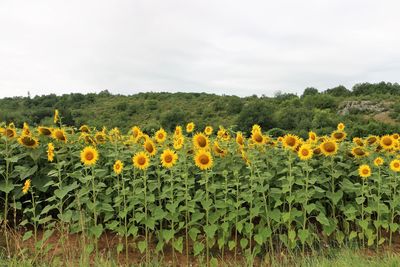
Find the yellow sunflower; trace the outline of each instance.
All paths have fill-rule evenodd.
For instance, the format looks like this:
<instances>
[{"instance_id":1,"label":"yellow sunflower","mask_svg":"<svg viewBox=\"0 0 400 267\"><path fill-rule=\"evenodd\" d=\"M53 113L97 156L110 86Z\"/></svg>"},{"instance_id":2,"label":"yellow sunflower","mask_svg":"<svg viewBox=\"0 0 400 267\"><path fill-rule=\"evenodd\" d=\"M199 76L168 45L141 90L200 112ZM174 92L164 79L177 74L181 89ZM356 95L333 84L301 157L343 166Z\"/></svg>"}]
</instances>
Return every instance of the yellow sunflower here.
<instances>
[{"instance_id":1,"label":"yellow sunflower","mask_svg":"<svg viewBox=\"0 0 400 267\"><path fill-rule=\"evenodd\" d=\"M98 152L94 147L88 146L82 150L80 154L81 162L84 163L85 166L92 166L92 165L96 164L97 161L99 157L99 153Z\"/></svg>"},{"instance_id":2,"label":"yellow sunflower","mask_svg":"<svg viewBox=\"0 0 400 267\"><path fill-rule=\"evenodd\" d=\"M228 132L223 126L219 126L219 129L217 133L217 137L225 141L228 141L230 138L230 136Z\"/></svg>"},{"instance_id":3,"label":"yellow sunflower","mask_svg":"<svg viewBox=\"0 0 400 267\"><path fill-rule=\"evenodd\" d=\"M337 125L337 130L339 131L343 131L345 128L344 122L343 124L342 122Z\"/></svg>"},{"instance_id":4,"label":"yellow sunflower","mask_svg":"<svg viewBox=\"0 0 400 267\"><path fill-rule=\"evenodd\" d=\"M239 146L243 147L241 146L244 146L244 138L242 132L237 132L236 137L236 142Z\"/></svg>"},{"instance_id":5,"label":"yellow sunflower","mask_svg":"<svg viewBox=\"0 0 400 267\"><path fill-rule=\"evenodd\" d=\"M182 128L182 127L178 125L178 126L175 127L174 136L177 137L182 136L183 133Z\"/></svg>"},{"instance_id":6,"label":"yellow sunflower","mask_svg":"<svg viewBox=\"0 0 400 267\"><path fill-rule=\"evenodd\" d=\"M257 124L254 124L252 127L251 133L257 132L261 132L261 126Z\"/></svg>"},{"instance_id":7,"label":"yellow sunflower","mask_svg":"<svg viewBox=\"0 0 400 267\"><path fill-rule=\"evenodd\" d=\"M183 135L175 138L174 137L174 141L173 145L174 149L179 150L183 147L184 143L184 137Z\"/></svg>"},{"instance_id":8,"label":"yellow sunflower","mask_svg":"<svg viewBox=\"0 0 400 267\"><path fill-rule=\"evenodd\" d=\"M213 159L210 152L206 150L202 149L201 149L197 151L195 155L195 162L196 166L200 168L202 170L206 170L211 168L213 164Z\"/></svg>"},{"instance_id":9,"label":"yellow sunflower","mask_svg":"<svg viewBox=\"0 0 400 267\"><path fill-rule=\"evenodd\" d=\"M347 134L343 131L337 130L338 131L334 131L331 135L331 138L338 142L340 142L344 140L346 138Z\"/></svg>"},{"instance_id":10,"label":"yellow sunflower","mask_svg":"<svg viewBox=\"0 0 400 267\"><path fill-rule=\"evenodd\" d=\"M9 138L13 138L17 136L17 134L15 128L9 127L7 127L4 131L4 135Z\"/></svg>"},{"instance_id":11,"label":"yellow sunflower","mask_svg":"<svg viewBox=\"0 0 400 267\"><path fill-rule=\"evenodd\" d=\"M123 164L121 160L117 160L117 162L116 160L113 166L113 170L116 175L120 175L123 169Z\"/></svg>"},{"instance_id":12,"label":"yellow sunflower","mask_svg":"<svg viewBox=\"0 0 400 267\"><path fill-rule=\"evenodd\" d=\"M357 146L352 148L351 153L354 157L359 158L364 157L369 155L369 153L362 148L363 147Z\"/></svg>"},{"instance_id":13,"label":"yellow sunflower","mask_svg":"<svg viewBox=\"0 0 400 267\"><path fill-rule=\"evenodd\" d=\"M365 179L371 176L371 169L369 165L363 164L365 165L361 165L358 170L360 176Z\"/></svg>"},{"instance_id":14,"label":"yellow sunflower","mask_svg":"<svg viewBox=\"0 0 400 267\"><path fill-rule=\"evenodd\" d=\"M22 145L28 148L37 148L39 145L39 140L29 135L22 135L18 138L18 142Z\"/></svg>"},{"instance_id":15,"label":"yellow sunflower","mask_svg":"<svg viewBox=\"0 0 400 267\"><path fill-rule=\"evenodd\" d=\"M295 135L290 134L286 134L283 138L282 143L285 148L295 150L297 147L299 143L299 138Z\"/></svg>"},{"instance_id":16,"label":"yellow sunflower","mask_svg":"<svg viewBox=\"0 0 400 267\"><path fill-rule=\"evenodd\" d=\"M378 157L374 159L374 165L378 167L382 165L383 165L384 161L383 159L384 158Z\"/></svg>"},{"instance_id":17,"label":"yellow sunflower","mask_svg":"<svg viewBox=\"0 0 400 267\"><path fill-rule=\"evenodd\" d=\"M82 125L79 129L80 131L86 133L90 133L90 128L86 125Z\"/></svg>"},{"instance_id":18,"label":"yellow sunflower","mask_svg":"<svg viewBox=\"0 0 400 267\"><path fill-rule=\"evenodd\" d=\"M209 145L209 140L207 136L205 134L201 133L198 133L193 136L193 144L196 149L207 149Z\"/></svg>"},{"instance_id":19,"label":"yellow sunflower","mask_svg":"<svg viewBox=\"0 0 400 267\"><path fill-rule=\"evenodd\" d=\"M396 140L399 139L399 134L398 133L394 133L393 135L392 133L392 138Z\"/></svg>"},{"instance_id":20,"label":"yellow sunflower","mask_svg":"<svg viewBox=\"0 0 400 267\"><path fill-rule=\"evenodd\" d=\"M135 126L131 128L132 135L134 142L137 142L140 137L142 136L142 132L140 128L137 126Z\"/></svg>"},{"instance_id":21,"label":"yellow sunflower","mask_svg":"<svg viewBox=\"0 0 400 267\"><path fill-rule=\"evenodd\" d=\"M169 168L173 167L176 163L178 159L178 155L175 152L175 151L169 149L165 149L167 150L164 150L160 157L161 161L163 167L168 168Z\"/></svg>"},{"instance_id":22,"label":"yellow sunflower","mask_svg":"<svg viewBox=\"0 0 400 267\"><path fill-rule=\"evenodd\" d=\"M353 139L353 143L354 143L358 146L364 146L364 142L361 138L357 137L356 137L354 138Z\"/></svg>"},{"instance_id":23,"label":"yellow sunflower","mask_svg":"<svg viewBox=\"0 0 400 267\"><path fill-rule=\"evenodd\" d=\"M94 137L97 144L105 144L107 140L107 137L105 132L103 131L98 131L97 133L96 131L95 137Z\"/></svg>"},{"instance_id":24,"label":"yellow sunflower","mask_svg":"<svg viewBox=\"0 0 400 267\"><path fill-rule=\"evenodd\" d=\"M60 120L59 116L59 112L58 109L55 109L54 114L54 121L53 119L54 123L55 124Z\"/></svg>"},{"instance_id":25,"label":"yellow sunflower","mask_svg":"<svg viewBox=\"0 0 400 267\"><path fill-rule=\"evenodd\" d=\"M41 126L39 126L38 129L39 134L43 135L44 136L51 136L52 132L52 129L47 127Z\"/></svg>"},{"instance_id":26,"label":"yellow sunflower","mask_svg":"<svg viewBox=\"0 0 400 267\"><path fill-rule=\"evenodd\" d=\"M132 159L133 163L135 168L142 170L146 170L149 166L149 158L146 153L142 151L135 154Z\"/></svg>"},{"instance_id":27,"label":"yellow sunflower","mask_svg":"<svg viewBox=\"0 0 400 267\"><path fill-rule=\"evenodd\" d=\"M331 156L336 154L338 149L338 145L337 144L334 140L330 140L328 139L321 143L319 147L322 153L326 156Z\"/></svg>"},{"instance_id":28,"label":"yellow sunflower","mask_svg":"<svg viewBox=\"0 0 400 267\"><path fill-rule=\"evenodd\" d=\"M191 122L187 124L186 128L186 132L189 133L193 132L195 127L195 124L192 122Z\"/></svg>"},{"instance_id":29,"label":"yellow sunflower","mask_svg":"<svg viewBox=\"0 0 400 267\"><path fill-rule=\"evenodd\" d=\"M263 135L262 135L261 131L255 130L252 131L251 140L252 140L254 144L261 145L265 144L265 140Z\"/></svg>"},{"instance_id":30,"label":"yellow sunflower","mask_svg":"<svg viewBox=\"0 0 400 267\"><path fill-rule=\"evenodd\" d=\"M31 135L31 132L29 126L25 121L23 124L22 135Z\"/></svg>"},{"instance_id":31,"label":"yellow sunflower","mask_svg":"<svg viewBox=\"0 0 400 267\"><path fill-rule=\"evenodd\" d=\"M55 149L53 143L48 143L48 147L47 151L48 159L49 162L53 162L55 153L54 152Z\"/></svg>"},{"instance_id":32,"label":"yellow sunflower","mask_svg":"<svg viewBox=\"0 0 400 267\"><path fill-rule=\"evenodd\" d=\"M23 194L26 194L29 190L31 186L31 180L29 179L27 179L24 184L23 188L22 189Z\"/></svg>"},{"instance_id":33,"label":"yellow sunflower","mask_svg":"<svg viewBox=\"0 0 400 267\"><path fill-rule=\"evenodd\" d=\"M143 146L144 148L150 156L154 156L156 154L157 150L153 142L150 138L147 138Z\"/></svg>"},{"instance_id":34,"label":"yellow sunflower","mask_svg":"<svg viewBox=\"0 0 400 267\"><path fill-rule=\"evenodd\" d=\"M391 137L393 136L387 135L385 135L380 138L380 144L382 148L386 150L390 150L390 149L394 148L395 144L395 140Z\"/></svg>"},{"instance_id":35,"label":"yellow sunflower","mask_svg":"<svg viewBox=\"0 0 400 267\"><path fill-rule=\"evenodd\" d=\"M312 143L316 142L317 140L317 136L315 132L311 131L308 133L308 140Z\"/></svg>"},{"instance_id":36,"label":"yellow sunflower","mask_svg":"<svg viewBox=\"0 0 400 267\"><path fill-rule=\"evenodd\" d=\"M212 134L213 132L213 128L210 126L206 126L204 132L207 136L213 135Z\"/></svg>"},{"instance_id":37,"label":"yellow sunflower","mask_svg":"<svg viewBox=\"0 0 400 267\"><path fill-rule=\"evenodd\" d=\"M400 160L396 159L395 159L391 161L390 165L390 169L395 172L399 172L400 170Z\"/></svg>"},{"instance_id":38,"label":"yellow sunflower","mask_svg":"<svg viewBox=\"0 0 400 267\"><path fill-rule=\"evenodd\" d=\"M67 142L67 137L65 131L63 129L57 128L58 129L54 129L52 133L52 137L53 139L61 141L65 143Z\"/></svg>"},{"instance_id":39,"label":"yellow sunflower","mask_svg":"<svg viewBox=\"0 0 400 267\"><path fill-rule=\"evenodd\" d=\"M166 140L167 136L167 135L166 131L162 128L160 128L155 134L155 139L157 143L162 143Z\"/></svg>"},{"instance_id":40,"label":"yellow sunflower","mask_svg":"<svg viewBox=\"0 0 400 267\"><path fill-rule=\"evenodd\" d=\"M374 135L371 135L367 137L366 142L370 145L371 145L375 144L379 142L379 138L378 137Z\"/></svg>"},{"instance_id":41,"label":"yellow sunflower","mask_svg":"<svg viewBox=\"0 0 400 267\"><path fill-rule=\"evenodd\" d=\"M214 141L213 148L214 153L218 156L223 157L227 154L227 151L225 149L221 148L218 142L219 141Z\"/></svg>"},{"instance_id":42,"label":"yellow sunflower","mask_svg":"<svg viewBox=\"0 0 400 267\"><path fill-rule=\"evenodd\" d=\"M311 159L313 155L313 151L310 145L306 144L302 144L304 145L301 145L298 151L298 157L302 160L307 160Z\"/></svg>"}]
</instances>

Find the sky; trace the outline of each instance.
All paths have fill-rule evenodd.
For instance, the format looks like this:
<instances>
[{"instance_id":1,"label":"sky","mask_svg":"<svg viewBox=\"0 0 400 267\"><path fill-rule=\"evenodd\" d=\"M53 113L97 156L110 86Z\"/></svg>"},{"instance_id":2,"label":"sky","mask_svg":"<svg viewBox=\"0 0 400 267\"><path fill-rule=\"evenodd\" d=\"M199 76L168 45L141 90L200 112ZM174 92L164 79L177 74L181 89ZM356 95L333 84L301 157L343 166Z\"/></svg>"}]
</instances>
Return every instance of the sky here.
<instances>
[{"instance_id":1,"label":"sky","mask_svg":"<svg viewBox=\"0 0 400 267\"><path fill-rule=\"evenodd\" d=\"M400 82L400 1L352 0L282 0L278 1L196 0L44 0L0 0L0 97L32 95L97 92L104 90L117 94L134 94L140 92L200 92L244 96L256 94L271 96L279 91L301 94L306 87L315 87L321 91L339 85L349 88L360 82Z\"/></svg>"}]
</instances>

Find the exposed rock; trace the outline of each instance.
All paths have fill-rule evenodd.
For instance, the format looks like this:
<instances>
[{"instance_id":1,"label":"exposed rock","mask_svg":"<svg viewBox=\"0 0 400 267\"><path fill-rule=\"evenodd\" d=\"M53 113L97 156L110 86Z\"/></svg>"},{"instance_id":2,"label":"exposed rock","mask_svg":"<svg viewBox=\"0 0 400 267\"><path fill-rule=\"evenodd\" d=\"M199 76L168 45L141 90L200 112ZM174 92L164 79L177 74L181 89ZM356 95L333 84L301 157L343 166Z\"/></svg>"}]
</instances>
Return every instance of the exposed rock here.
<instances>
[{"instance_id":1,"label":"exposed rock","mask_svg":"<svg viewBox=\"0 0 400 267\"><path fill-rule=\"evenodd\" d=\"M340 104L338 112L339 115L346 115L354 111L363 113L364 112L368 112L379 113L387 110L387 106L386 103L377 103L372 101L364 100L362 101L345 101Z\"/></svg>"}]
</instances>

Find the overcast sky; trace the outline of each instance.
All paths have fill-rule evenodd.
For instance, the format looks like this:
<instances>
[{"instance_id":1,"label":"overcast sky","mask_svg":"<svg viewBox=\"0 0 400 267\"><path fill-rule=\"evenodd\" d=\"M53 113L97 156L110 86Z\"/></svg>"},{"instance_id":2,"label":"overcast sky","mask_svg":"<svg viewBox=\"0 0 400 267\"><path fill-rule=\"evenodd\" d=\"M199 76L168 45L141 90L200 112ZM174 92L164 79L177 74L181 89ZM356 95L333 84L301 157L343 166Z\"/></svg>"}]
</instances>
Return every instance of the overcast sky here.
<instances>
[{"instance_id":1,"label":"overcast sky","mask_svg":"<svg viewBox=\"0 0 400 267\"><path fill-rule=\"evenodd\" d=\"M0 97L11 96L26 96L29 90L32 96L53 93L59 94L73 92L96 92L107 89L113 93L132 94L145 91L163 91L208 92L243 96L255 94L273 95L277 90L301 94L305 87L312 86L322 90L342 84L349 88L359 82L400 81L400 1L352 0L257 1L185 0L142 0L70 0L66 1L50 0L21 1L17 0L0 0Z\"/></svg>"}]
</instances>

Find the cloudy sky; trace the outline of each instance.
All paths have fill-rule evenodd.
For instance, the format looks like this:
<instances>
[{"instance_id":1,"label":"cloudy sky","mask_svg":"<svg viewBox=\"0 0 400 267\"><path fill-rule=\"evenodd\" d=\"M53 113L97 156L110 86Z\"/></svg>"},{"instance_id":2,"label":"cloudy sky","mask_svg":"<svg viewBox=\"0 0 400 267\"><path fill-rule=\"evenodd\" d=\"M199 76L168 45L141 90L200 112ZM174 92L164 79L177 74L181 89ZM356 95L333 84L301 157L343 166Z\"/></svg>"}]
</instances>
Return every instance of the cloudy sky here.
<instances>
[{"instance_id":1,"label":"cloudy sky","mask_svg":"<svg viewBox=\"0 0 400 267\"><path fill-rule=\"evenodd\" d=\"M341 84L349 88L359 82L400 81L400 1L352 0L257 1L215 0L107 0L40 0L34 1L0 0L0 97L11 96L26 96L29 90L32 95L53 93L60 94L70 92L96 92L107 89L112 93L131 94L146 91L160 91L211 92L219 94L233 94L242 96L256 94L272 95L278 91L300 93L307 87L312 86L322 90Z\"/></svg>"}]
</instances>

